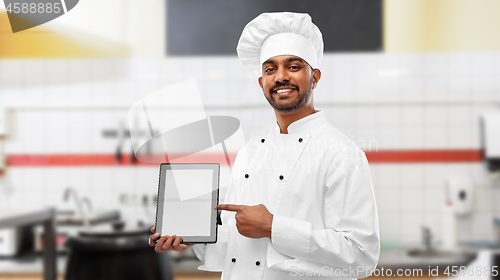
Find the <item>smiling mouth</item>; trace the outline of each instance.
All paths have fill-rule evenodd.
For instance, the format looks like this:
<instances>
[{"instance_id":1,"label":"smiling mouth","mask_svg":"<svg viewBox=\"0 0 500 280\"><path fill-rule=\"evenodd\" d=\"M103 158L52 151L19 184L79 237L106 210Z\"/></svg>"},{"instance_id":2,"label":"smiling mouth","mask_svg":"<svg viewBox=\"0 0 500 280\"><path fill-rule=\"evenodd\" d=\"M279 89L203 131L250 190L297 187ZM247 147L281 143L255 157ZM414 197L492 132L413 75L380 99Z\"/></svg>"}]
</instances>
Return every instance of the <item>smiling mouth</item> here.
<instances>
[{"instance_id":1,"label":"smiling mouth","mask_svg":"<svg viewBox=\"0 0 500 280\"><path fill-rule=\"evenodd\" d=\"M280 89L275 92L279 93L284 93L293 91L293 89Z\"/></svg>"},{"instance_id":2,"label":"smiling mouth","mask_svg":"<svg viewBox=\"0 0 500 280\"><path fill-rule=\"evenodd\" d=\"M292 88L281 88L283 89L278 89L273 91L273 93L278 94L280 96L286 96L290 94L290 93L296 89Z\"/></svg>"}]
</instances>

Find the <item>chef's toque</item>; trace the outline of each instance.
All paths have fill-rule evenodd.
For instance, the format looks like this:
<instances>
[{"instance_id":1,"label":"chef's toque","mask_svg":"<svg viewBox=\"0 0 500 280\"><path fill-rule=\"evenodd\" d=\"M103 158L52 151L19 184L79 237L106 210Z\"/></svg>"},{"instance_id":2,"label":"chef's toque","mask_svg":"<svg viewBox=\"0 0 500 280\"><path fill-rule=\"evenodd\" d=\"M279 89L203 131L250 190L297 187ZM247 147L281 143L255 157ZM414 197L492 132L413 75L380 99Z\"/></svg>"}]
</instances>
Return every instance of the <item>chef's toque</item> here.
<instances>
[{"instance_id":1,"label":"chef's toque","mask_svg":"<svg viewBox=\"0 0 500 280\"><path fill-rule=\"evenodd\" d=\"M272 57L280 55L293 55L301 58L307 62L312 68L317 68L322 59L324 46L321 32L318 28L312 21L311 17L306 13L278 12L280 13L262 13L246 25L238 42L237 51L240 62L260 76L262 72L262 63Z\"/></svg>"}]
</instances>

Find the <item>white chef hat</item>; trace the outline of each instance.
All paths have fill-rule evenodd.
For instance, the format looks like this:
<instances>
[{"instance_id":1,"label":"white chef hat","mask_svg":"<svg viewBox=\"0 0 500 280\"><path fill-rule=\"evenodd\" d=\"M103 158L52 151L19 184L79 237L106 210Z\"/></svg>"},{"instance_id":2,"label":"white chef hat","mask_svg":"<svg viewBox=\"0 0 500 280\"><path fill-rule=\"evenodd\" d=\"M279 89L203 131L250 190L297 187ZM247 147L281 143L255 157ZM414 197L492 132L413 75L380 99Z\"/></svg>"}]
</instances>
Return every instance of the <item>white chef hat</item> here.
<instances>
[{"instance_id":1,"label":"white chef hat","mask_svg":"<svg viewBox=\"0 0 500 280\"><path fill-rule=\"evenodd\" d=\"M317 68L321 61L324 47L321 33L317 26L313 23L309 14L303 13L280 12L278 13L262 13L246 25L238 42L237 51L240 61L244 65L250 67L256 74L261 75L263 62L274 56L281 55L292 55L297 56L303 59L313 68Z\"/></svg>"}]
</instances>

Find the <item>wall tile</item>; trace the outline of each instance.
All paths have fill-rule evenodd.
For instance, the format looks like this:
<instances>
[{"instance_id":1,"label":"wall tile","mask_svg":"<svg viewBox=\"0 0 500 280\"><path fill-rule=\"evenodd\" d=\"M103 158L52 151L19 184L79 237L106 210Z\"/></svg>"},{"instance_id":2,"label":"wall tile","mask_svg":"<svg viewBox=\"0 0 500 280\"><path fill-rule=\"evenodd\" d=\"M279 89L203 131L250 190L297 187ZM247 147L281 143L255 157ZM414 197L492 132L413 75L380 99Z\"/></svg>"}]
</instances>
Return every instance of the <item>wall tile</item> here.
<instances>
[{"instance_id":1,"label":"wall tile","mask_svg":"<svg viewBox=\"0 0 500 280\"><path fill-rule=\"evenodd\" d=\"M425 124L428 125L441 125L443 126L447 124L449 113L448 115L448 110L449 106L443 105L426 105L424 108L424 112Z\"/></svg>"},{"instance_id":2,"label":"wall tile","mask_svg":"<svg viewBox=\"0 0 500 280\"><path fill-rule=\"evenodd\" d=\"M332 90L332 102L341 101L346 101L353 100L354 98L354 90L355 86L353 80L346 79L340 80L333 80L332 78L332 83L330 86Z\"/></svg>"},{"instance_id":3,"label":"wall tile","mask_svg":"<svg viewBox=\"0 0 500 280\"><path fill-rule=\"evenodd\" d=\"M482 240L493 241L495 237L494 235L493 218L492 213L486 212L480 212L478 211L473 214L472 225L472 232L474 240Z\"/></svg>"},{"instance_id":4,"label":"wall tile","mask_svg":"<svg viewBox=\"0 0 500 280\"><path fill-rule=\"evenodd\" d=\"M89 185L89 189L93 195L94 194L95 194L105 190L114 186L113 183L111 172L111 168L100 167L96 167L94 168L89 168L89 174L90 178Z\"/></svg>"},{"instance_id":5,"label":"wall tile","mask_svg":"<svg viewBox=\"0 0 500 280\"><path fill-rule=\"evenodd\" d=\"M69 99L68 96L68 91L69 91L67 82L62 84L58 84L49 86L47 86L45 92L46 104L49 105L56 105L63 106L67 104Z\"/></svg>"},{"instance_id":6,"label":"wall tile","mask_svg":"<svg viewBox=\"0 0 500 280\"><path fill-rule=\"evenodd\" d=\"M400 106L380 105L382 106L377 106L378 116L379 126L380 124L381 128L385 129L385 127L393 125L397 125L401 123L401 118L402 112L405 108Z\"/></svg>"},{"instance_id":7,"label":"wall tile","mask_svg":"<svg viewBox=\"0 0 500 280\"><path fill-rule=\"evenodd\" d=\"M91 138L89 136L89 131L87 130L71 130L67 135L67 140L68 150L72 153L80 153L84 154L91 150L92 142L91 143Z\"/></svg>"},{"instance_id":8,"label":"wall tile","mask_svg":"<svg viewBox=\"0 0 500 280\"><path fill-rule=\"evenodd\" d=\"M90 73L90 78L92 81L111 80L111 79L116 78L115 65L115 59L93 59L89 60L90 65L89 69Z\"/></svg>"},{"instance_id":9,"label":"wall tile","mask_svg":"<svg viewBox=\"0 0 500 280\"><path fill-rule=\"evenodd\" d=\"M335 55L325 56L327 60L331 65L332 73L332 77L352 78L355 74L356 65L354 62L355 56L347 54L337 54Z\"/></svg>"},{"instance_id":10,"label":"wall tile","mask_svg":"<svg viewBox=\"0 0 500 280\"><path fill-rule=\"evenodd\" d=\"M494 79L488 77L484 77L483 76L479 77L472 77L471 81L472 89L472 94L471 96L473 100L483 100L487 101L490 100L495 97L496 89L496 84Z\"/></svg>"},{"instance_id":11,"label":"wall tile","mask_svg":"<svg viewBox=\"0 0 500 280\"><path fill-rule=\"evenodd\" d=\"M406 211L421 211L423 208L424 203L423 200L423 191L420 189L402 189L400 198L401 200L401 210ZM404 182L404 178L402 178L403 183Z\"/></svg>"},{"instance_id":12,"label":"wall tile","mask_svg":"<svg viewBox=\"0 0 500 280\"><path fill-rule=\"evenodd\" d=\"M47 175L43 169L37 168L27 167L29 168L23 168L22 174L25 176L21 179L20 177L16 181L18 182L11 182L16 189L18 186L25 190L35 190L39 189L43 190L46 186L47 180Z\"/></svg>"},{"instance_id":13,"label":"wall tile","mask_svg":"<svg viewBox=\"0 0 500 280\"><path fill-rule=\"evenodd\" d=\"M39 59L29 59L24 61L23 74L23 81L28 85L39 85L43 83L47 80L47 64L45 60Z\"/></svg>"},{"instance_id":14,"label":"wall tile","mask_svg":"<svg viewBox=\"0 0 500 280\"><path fill-rule=\"evenodd\" d=\"M414 105L409 105L401 108L401 124L404 126L420 126L424 124L424 109L422 106Z\"/></svg>"},{"instance_id":15,"label":"wall tile","mask_svg":"<svg viewBox=\"0 0 500 280\"><path fill-rule=\"evenodd\" d=\"M401 199L400 190L396 189L388 189L380 188L379 190L375 191L375 195L376 199L377 207L379 211L399 211L401 207Z\"/></svg>"},{"instance_id":16,"label":"wall tile","mask_svg":"<svg viewBox=\"0 0 500 280\"><path fill-rule=\"evenodd\" d=\"M401 221L401 225L402 229L401 231L402 235L402 241L408 244L418 245L421 244L422 236L423 216L421 213L415 212L403 212L402 215L404 217Z\"/></svg>"},{"instance_id":17,"label":"wall tile","mask_svg":"<svg viewBox=\"0 0 500 280\"><path fill-rule=\"evenodd\" d=\"M329 87L331 83L320 81L314 91L313 98L315 103L318 104L327 103L331 103L331 91ZM256 89L253 93L254 95L259 92L262 93L262 89L257 85L258 90ZM258 95L263 98L262 94Z\"/></svg>"},{"instance_id":18,"label":"wall tile","mask_svg":"<svg viewBox=\"0 0 500 280\"><path fill-rule=\"evenodd\" d=\"M469 100L473 98L472 96L473 94L471 76L461 77L452 76L454 77L449 77L447 80L447 86L449 90L449 96L450 100Z\"/></svg>"},{"instance_id":19,"label":"wall tile","mask_svg":"<svg viewBox=\"0 0 500 280\"><path fill-rule=\"evenodd\" d=\"M101 94L105 98L102 88L100 88L94 84L86 84L83 83L79 84L70 84L68 87L68 101L70 105L75 106L83 106L88 105L92 102L91 96Z\"/></svg>"},{"instance_id":20,"label":"wall tile","mask_svg":"<svg viewBox=\"0 0 500 280\"><path fill-rule=\"evenodd\" d=\"M324 115L325 114L329 116L327 120L332 124L335 126L341 125L350 126L354 126L355 122L355 107L351 106L337 106L324 111Z\"/></svg>"},{"instance_id":21,"label":"wall tile","mask_svg":"<svg viewBox=\"0 0 500 280\"><path fill-rule=\"evenodd\" d=\"M472 142L473 138L472 137L472 131L471 126L448 126L449 139L448 148L459 148L466 149L470 147L472 147L473 143Z\"/></svg>"},{"instance_id":22,"label":"wall tile","mask_svg":"<svg viewBox=\"0 0 500 280\"><path fill-rule=\"evenodd\" d=\"M448 142L449 135L447 130L440 126L435 126L427 125L424 129L425 136L424 137L424 143L423 147L427 148L436 149L446 149L448 146L449 140Z\"/></svg>"},{"instance_id":23,"label":"wall tile","mask_svg":"<svg viewBox=\"0 0 500 280\"><path fill-rule=\"evenodd\" d=\"M386 125L388 126L381 126L384 127L380 129L380 133L378 135L378 145L379 149L384 150L392 150L401 148L401 128L398 126L390 125L392 126Z\"/></svg>"},{"instance_id":24,"label":"wall tile","mask_svg":"<svg viewBox=\"0 0 500 280\"><path fill-rule=\"evenodd\" d=\"M44 152L47 145L47 140L45 136L46 133L44 129L31 129L25 130L23 129L21 133L21 138L26 140L23 140L24 144L23 146L24 152L22 153L42 153Z\"/></svg>"},{"instance_id":25,"label":"wall tile","mask_svg":"<svg viewBox=\"0 0 500 280\"><path fill-rule=\"evenodd\" d=\"M421 164L404 164L406 165L401 165L400 169L401 175L401 184L402 188L409 189L421 189L424 185L424 177L423 179L424 172L423 167L425 167Z\"/></svg>"},{"instance_id":26,"label":"wall tile","mask_svg":"<svg viewBox=\"0 0 500 280\"><path fill-rule=\"evenodd\" d=\"M402 180L400 176L401 174L400 169L401 171L400 165L396 164L382 164L384 165L380 165L379 174L379 178L381 187L389 189L389 188L394 189L396 189L400 188L401 183L401 179Z\"/></svg>"},{"instance_id":27,"label":"wall tile","mask_svg":"<svg viewBox=\"0 0 500 280\"><path fill-rule=\"evenodd\" d=\"M393 101L397 101L401 100L402 93L401 91L401 87L400 83L391 79L379 79L379 88L378 92L380 97L381 97L381 100L389 102Z\"/></svg>"},{"instance_id":28,"label":"wall tile","mask_svg":"<svg viewBox=\"0 0 500 280\"><path fill-rule=\"evenodd\" d=\"M358 146L362 149L366 151L370 150L377 151L378 143L379 141L378 130L376 127L364 126L357 126L355 130L356 134L354 136L355 141Z\"/></svg>"},{"instance_id":29,"label":"wall tile","mask_svg":"<svg viewBox=\"0 0 500 280\"><path fill-rule=\"evenodd\" d=\"M405 53L407 54L402 54L400 60L400 65L402 69L406 69L407 71L407 75L413 77L423 77L425 73L425 62L424 58L426 54L422 53Z\"/></svg>"},{"instance_id":30,"label":"wall tile","mask_svg":"<svg viewBox=\"0 0 500 280\"><path fill-rule=\"evenodd\" d=\"M24 61L22 61L11 59L13 60L2 60L0 64L2 76L1 74L0 79L2 85L12 84L14 85L19 84L23 82L24 68Z\"/></svg>"},{"instance_id":31,"label":"wall tile","mask_svg":"<svg viewBox=\"0 0 500 280\"><path fill-rule=\"evenodd\" d=\"M400 212L392 211L379 211L380 236L381 240L386 241L400 241L402 234L401 235L402 227L401 222L402 218Z\"/></svg>"},{"instance_id":32,"label":"wall tile","mask_svg":"<svg viewBox=\"0 0 500 280\"><path fill-rule=\"evenodd\" d=\"M360 105L362 106L357 106L354 108L355 116L355 125L358 126L369 126L374 127L378 122L378 111L376 107L374 106L366 106Z\"/></svg>"},{"instance_id":33,"label":"wall tile","mask_svg":"<svg viewBox=\"0 0 500 280\"><path fill-rule=\"evenodd\" d=\"M449 76L454 77L458 77L463 78L469 76L471 72L472 60L470 53L460 52L454 52L448 54L448 66L446 70Z\"/></svg>"},{"instance_id":34,"label":"wall tile","mask_svg":"<svg viewBox=\"0 0 500 280\"><path fill-rule=\"evenodd\" d=\"M491 189L479 188L475 188L474 191L474 204L473 208L477 211L488 211L488 212L493 210L493 206L495 202L495 198L493 197L493 193Z\"/></svg>"},{"instance_id":35,"label":"wall tile","mask_svg":"<svg viewBox=\"0 0 500 280\"><path fill-rule=\"evenodd\" d=\"M424 80L424 98L426 101L430 101L435 100L440 101L447 100L449 97L449 91L448 82L446 77L436 77L432 76L434 77L429 77Z\"/></svg>"},{"instance_id":36,"label":"wall tile","mask_svg":"<svg viewBox=\"0 0 500 280\"><path fill-rule=\"evenodd\" d=\"M428 188L423 191L424 210L430 213L434 213L436 215L440 215L441 212L446 202L445 191L444 187L442 188L428 189Z\"/></svg>"},{"instance_id":37,"label":"wall tile","mask_svg":"<svg viewBox=\"0 0 500 280\"><path fill-rule=\"evenodd\" d=\"M379 89L379 83L380 85L379 79L370 77L371 78L363 78L352 81L353 87L352 94L356 100L364 102L369 101L376 101L380 99L383 94ZM334 88L335 90L335 85Z\"/></svg>"},{"instance_id":38,"label":"wall tile","mask_svg":"<svg viewBox=\"0 0 500 280\"><path fill-rule=\"evenodd\" d=\"M466 126L471 125L473 124L473 120L472 109L470 105L453 105L455 106L450 106L448 109L448 124L451 125L455 125Z\"/></svg>"},{"instance_id":39,"label":"wall tile","mask_svg":"<svg viewBox=\"0 0 500 280\"><path fill-rule=\"evenodd\" d=\"M23 105L41 106L46 105L47 101L45 93L46 92L44 87L34 86L30 86L32 87L28 87L24 88L22 93L23 95L23 101L24 99Z\"/></svg>"},{"instance_id":40,"label":"wall tile","mask_svg":"<svg viewBox=\"0 0 500 280\"><path fill-rule=\"evenodd\" d=\"M425 88L425 81L423 77L419 76L407 76L400 79L401 83L400 87L401 91L401 95L400 96L401 100L405 100L418 101L424 100Z\"/></svg>"},{"instance_id":41,"label":"wall tile","mask_svg":"<svg viewBox=\"0 0 500 280\"><path fill-rule=\"evenodd\" d=\"M471 75L475 77L485 77L492 76L495 71L495 54L492 52L476 52L471 54Z\"/></svg>"},{"instance_id":42,"label":"wall tile","mask_svg":"<svg viewBox=\"0 0 500 280\"><path fill-rule=\"evenodd\" d=\"M92 105L97 106L101 106L110 104L114 105L116 101L115 96L115 90L114 83L109 81L96 81L90 87L83 86L72 89L72 100L76 102L78 100L84 104Z\"/></svg>"},{"instance_id":43,"label":"wall tile","mask_svg":"<svg viewBox=\"0 0 500 280\"><path fill-rule=\"evenodd\" d=\"M445 179L447 175L448 171L447 164L425 164L423 167L424 186L428 189L444 190L445 183Z\"/></svg>"},{"instance_id":44,"label":"wall tile","mask_svg":"<svg viewBox=\"0 0 500 280\"><path fill-rule=\"evenodd\" d=\"M441 77L447 75L447 67L449 59L446 54L442 53L424 53L423 56L423 68L424 76L429 77Z\"/></svg>"},{"instance_id":45,"label":"wall tile","mask_svg":"<svg viewBox=\"0 0 500 280\"><path fill-rule=\"evenodd\" d=\"M44 152L47 153L51 153L55 154L62 153L67 153L71 152L69 144L70 142L69 136L67 131L62 130L55 130L49 132L45 131L44 130L43 135L39 135L44 137L46 142L44 148L45 146Z\"/></svg>"},{"instance_id":46,"label":"wall tile","mask_svg":"<svg viewBox=\"0 0 500 280\"><path fill-rule=\"evenodd\" d=\"M68 76L69 71L68 70L68 60L63 59L59 59L57 60L46 60L45 63L46 67L45 65L46 70L45 73L46 75L45 82L50 83L62 83L67 82L69 77Z\"/></svg>"},{"instance_id":47,"label":"wall tile","mask_svg":"<svg viewBox=\"0 0 500 280\"><path fill-rule=\"evenodd\" d=\"M161 69L162 67L162 63L160 59L154 58L137 58L129 60L131 72L130 74L134 77L142 81L153 80L151 81L156 81L160 79L162 73Z\"/></svg>"},{"instance_id":48,"label":"wall tile","mask_svg":"<svg viewBox=\"0 0 500 280\"><path fill-rule=\"evenodd\" d=\"M72 83L77 82L87 82L91 81L92 72L95 67L91 67L91 60L89 59L71 59L73 60L68 60L68 74L67 72L68 78L68 82Z\"/></svg>"},{"instance_id":49,"label":"wall tile","mask_svg":"<svg viewBox=\"0 0 500 280\"><path fill-rule=\"evenodd\" d=\"M379 74L380 65L381 57L379 54L360 54L355 56L353 60L355 77L361 78L362 77L377 77Z\"/></svg>"},{"instance_id":50,"label":"wall tile","mask_svg":"<svg viewBox=\"0 0 500 280\"><path fill-rule=\"evenodd\" d=\"M424 130L422 126L405 126L407 127L402 127L401 132L401 148L406 149L418 149L418 148L423 146L424 144Z\"/></svg>"}]
</instances>

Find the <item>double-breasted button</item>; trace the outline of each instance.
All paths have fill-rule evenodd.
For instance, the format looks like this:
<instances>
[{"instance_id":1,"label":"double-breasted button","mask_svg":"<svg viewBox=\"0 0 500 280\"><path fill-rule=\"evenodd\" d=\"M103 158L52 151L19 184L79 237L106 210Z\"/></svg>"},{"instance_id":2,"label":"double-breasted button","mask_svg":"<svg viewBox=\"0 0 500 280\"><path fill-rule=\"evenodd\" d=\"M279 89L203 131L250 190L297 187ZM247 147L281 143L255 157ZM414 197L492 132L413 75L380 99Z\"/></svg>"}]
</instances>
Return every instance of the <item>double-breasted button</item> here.
<instances>
[{"instance_id":1,"label":"double-breasted button","mask_svg":"<svg viewBox=\"0 0 500 280\"><path fill-rule=\"evenodd\" d=\"M233 263L236 262L236 258L232 258L231 260Z\"/></svg>"},{"instance_id":2,"label":"double-breasted button","mask_svg":"<svg viewBox=\"0 0 500 280\"><path fill-rule=\"evenodd\" d=\"M245 178L249 178L249 174L245 174Z\"/></svg>"},{"instance_id":3,"label":"double-breasted button","mask_svg":"<svg viewBox=\"0 0 500 280\"><path fill-rule=\"evenodd\" d=\"M255 265L256 264L258 267L260 265L260 261L256 261Z\"/></svg>"},{"instance_id":4,"label":"double-breasted button","mask_svg":"<svg viewBox=\"0 0 500 280\"><path fill-rule=\"evenodd\" d=\"M265 141L265 139L261 139L261 143L264 143Z\"/></svg>"},{"instance_id":5,"label":"double-breasted button","mask_svg":"<svg viewBox=\"0 0 500 280\"><path fill-rule=\"evenodd\" d=\"M281 174L279 177L280 180L283 180L284 178L283 174L282 176Z\"/></svg>"},{"instance_id":6,"label":"double-breasted button","mask_svg":"<svg viewBox=\"0 0 500 280\"><path fill-rule=\"evenodd\" d=\"M300 138L298 140L300 143L304 141L302 140L304 139Z\"/></svg>"}]
</instances>

